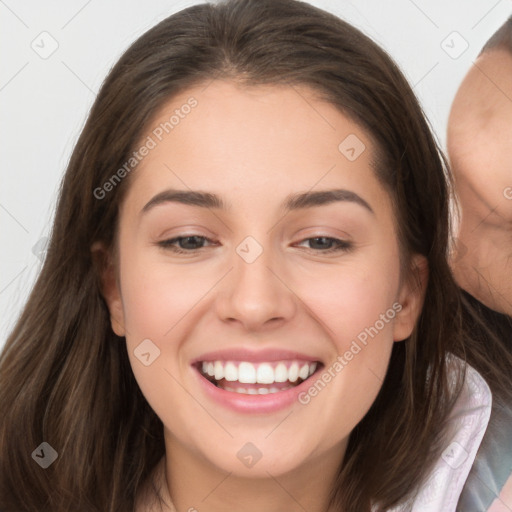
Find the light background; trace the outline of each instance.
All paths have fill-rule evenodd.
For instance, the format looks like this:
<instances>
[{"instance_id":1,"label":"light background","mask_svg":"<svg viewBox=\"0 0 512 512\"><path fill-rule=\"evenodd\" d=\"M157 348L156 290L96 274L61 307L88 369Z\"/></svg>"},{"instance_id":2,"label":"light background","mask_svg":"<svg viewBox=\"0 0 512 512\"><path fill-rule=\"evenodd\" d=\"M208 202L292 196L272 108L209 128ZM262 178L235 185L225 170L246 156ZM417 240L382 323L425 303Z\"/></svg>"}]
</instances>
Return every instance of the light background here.
<instances>
[{"instance_id":1,"label":"light background","mask_svg":"<svg viewBox=\"0 0 512 512\"><path fill-rule=\"evenodd\" d=\"M50 230L59 184L71 153L99 87L110 69L130 43L155 24L176 11L201 2L196 1L154 0L150 2L112 0L34 1L0 0L0 47L2 51L0 82L0 155L0 349L27 299L41 265L38 253L44 246L44 238ZM314 0L309 3L334 13L362 30L387 50L404 72L417 94L443 149L450 105L459 84L483 45L512 12L512 0L358 0ZM33 48L40 53L51 50L53 44L59 46L48 58L42 58Z\"/></svg>"}]
</instances>

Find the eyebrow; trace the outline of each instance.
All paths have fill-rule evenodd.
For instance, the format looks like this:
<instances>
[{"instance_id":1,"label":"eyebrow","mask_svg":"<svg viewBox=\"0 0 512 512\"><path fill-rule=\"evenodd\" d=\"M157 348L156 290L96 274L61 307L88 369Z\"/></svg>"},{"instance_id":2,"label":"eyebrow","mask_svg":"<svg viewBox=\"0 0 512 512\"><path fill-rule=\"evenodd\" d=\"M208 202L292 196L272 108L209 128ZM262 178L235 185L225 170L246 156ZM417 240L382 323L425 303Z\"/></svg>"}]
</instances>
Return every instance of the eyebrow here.
<instances>
[{"instance_id":1,"label":"eyebrow","mask_svg":"<svg viewBox=\"0 0 512 512\"><path fill-rule=\"evenodd\" d=\"M375 214L370 205L360 196L354 192L344 189L333 189L327 190L292 194L286 197L281 207L286 211L290 211L310 208L330 204L334 202L348 202L357 204L363 207L373 214ZM168 189L154 196L142 209L141 214L144 214L156 206L166 203L171 202L211 209L228 210L232 207L219 196L213 193L187 190Z\"/></svg>"}]
</instances>

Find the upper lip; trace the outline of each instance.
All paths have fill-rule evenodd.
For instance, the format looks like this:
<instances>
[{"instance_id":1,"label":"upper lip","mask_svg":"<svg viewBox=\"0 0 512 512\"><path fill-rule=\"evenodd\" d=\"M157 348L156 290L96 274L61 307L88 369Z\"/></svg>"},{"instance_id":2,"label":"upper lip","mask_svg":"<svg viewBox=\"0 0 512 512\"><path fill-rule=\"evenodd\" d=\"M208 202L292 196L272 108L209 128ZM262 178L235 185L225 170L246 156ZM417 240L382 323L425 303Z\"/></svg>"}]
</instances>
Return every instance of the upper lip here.
<instances>
[{"instance_id":1,"label":"upper lip","mask_svg":"<svg viewBox=\"0 0 512 512\"><path fill-rule=\"evenodd\" d=\"M244 361L257 363L262 362L268 362L290 360L302 360L310 362L321 362L317 357L294 351L282 349L271 349L271 348L256 350L249 350L246 348L233 348L213 351L203 354L192 361L193 364L205 361Z\"/></svg>"}]
</instances>

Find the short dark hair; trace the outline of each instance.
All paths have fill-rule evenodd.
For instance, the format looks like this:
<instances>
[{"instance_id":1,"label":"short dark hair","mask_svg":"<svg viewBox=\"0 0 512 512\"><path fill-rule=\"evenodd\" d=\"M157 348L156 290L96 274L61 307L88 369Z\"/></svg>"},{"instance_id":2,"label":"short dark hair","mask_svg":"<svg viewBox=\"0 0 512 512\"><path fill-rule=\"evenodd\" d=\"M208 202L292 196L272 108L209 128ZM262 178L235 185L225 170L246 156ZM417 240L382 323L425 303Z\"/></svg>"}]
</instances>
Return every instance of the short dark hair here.
<instances>
[{"instance_id":1,"label":"short dark hair","mask_svg":"<svg viewBox=\"0 0 512 512\"><path fill-rule=\"evenodd\" d=\"M490 50L495 49L503 49L507 51L512 54L512 15L505 22L491 37L483 47L480 53L480 55Z\"/></svg>"}]
</instances>

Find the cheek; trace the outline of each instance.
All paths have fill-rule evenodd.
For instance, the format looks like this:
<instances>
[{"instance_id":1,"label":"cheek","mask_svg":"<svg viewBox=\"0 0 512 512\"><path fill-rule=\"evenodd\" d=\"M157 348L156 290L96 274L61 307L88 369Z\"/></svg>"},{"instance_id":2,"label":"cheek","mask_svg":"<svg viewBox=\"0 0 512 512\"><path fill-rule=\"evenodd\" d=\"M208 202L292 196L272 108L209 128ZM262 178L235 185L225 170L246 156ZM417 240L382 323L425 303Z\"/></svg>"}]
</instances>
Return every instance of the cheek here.
<instances>
[{"instance_id":1,"label":"cheek","mask_svg":"<svg viewBox=\"0 0 512 512\"><path fill-rule=\"evenodd\" d=\"M207 276L185 270L186 266L170 265L157 261L146 251L133 252L125 249L120 260L121 289L126 332L127 349L134 375L142 391L154 409L158 410L165 396L171 396L177 399L181 396L179 386L172 376L181 381L181 370L178 371L180 344L179 340L184 338L184 332L191 328L190 323L191 313L211 286L208 282Z\"/></svg>"},{"instance_id":2,"label":"cheek","mask_svg":"<svg viewBox=\"0 0 512 512\"><path fill-rule=\"evenodd\" d=\"M303 296L308 305L322 323L337 352L311 386L302 403L308 402L312 412L325 419L336 432L341 432L356 425L370 408L382 385L386 373L393 344L393 324L399 304L395 303L399 280L399 265L396 255L390 250L388 256L382 250L379 255L372 256L357 264L340 267L336 273L331 271L323 277L317 273L314 279L304 281Z\"/></svg>"},{"instance_id":3,"label":"cheek","mask_svg":"<svg viewBox=\"0 0 512 512\"><path fill-rule=\"evenodd\" d=\"M509 124L507 128L500 129L499 125L485 129L476 136L472 133L462 135L462 133L452 139L449 149L450 159L455 172L455 176L458 181L458 192L461 196L464 207L475 207L479 205L485 207L485 215L491 211L497 215L497 221L511 218L510 194L508 191L512 185L512 148L509 141L512 136L512 131ZM479 144L473 144L474 139L478 139Z\"/></svg>"},{"instance_id":4,"label":"cheek","mask_svg":"<svg viewBox=\"0 0 512 512\"><path fill-rule=\"evenodd\" d=\"M215 283L215 276L203 269L200 273L197 266L172 264L147 255L142 250L140 255L128 255L121 263L121 275L123 303L126 329L132 339L141 338L170 339L172 330L194 307Z\"/></svg>"},{"instance_id":5,"label":"cheek","mask_svg":"<svg viewBox=\"0 0 512 512\"><path fill-rule=\"evenodd\" d=\"M182 439L194 438L201 435L196 426L189 418L203 418L203 412L190 397L183 385L185 365L180 366L181 345L180 340L186 338L186 334L193 329L191 312L206 292L205 278L169 265L164 265L134 257L127 257L121 263L121 276L123 304L125 318L127 351L134 376L142 393L151 407L163 422L165 426Z\"/></svg>"},{"instance_id":6,"label":"cheek","mask_svg":"<svg viewBox=\"0 0 512 512\"><path fill-rule=\"evenodd\" d=\"M316 315L337 347L339 353L344 352L352 340L362 333L360 339L364 338L365 331L377 322L377 328L386 336L391 337L392 321L396 314L391 308L398 292L399 276L399 265L397 256L391 250L387 256L383 250L379 255L370 253L366 258L347 260L346 264L315 269L312 273L303 272L301 277L297 277L297 293ZM381 321L381 315L386 315L385 321Z\"/></svg>"}]
</instances>

